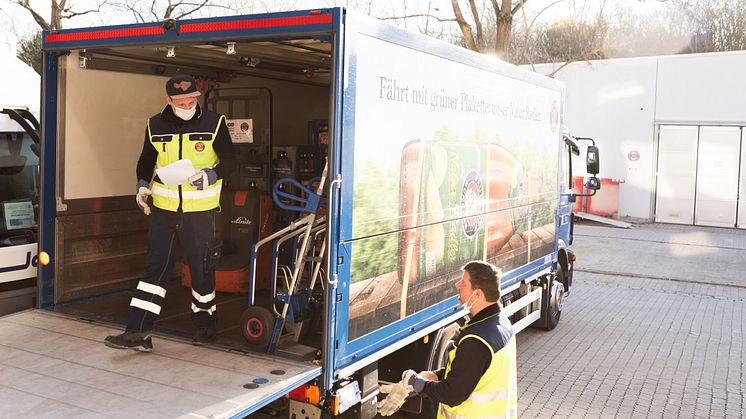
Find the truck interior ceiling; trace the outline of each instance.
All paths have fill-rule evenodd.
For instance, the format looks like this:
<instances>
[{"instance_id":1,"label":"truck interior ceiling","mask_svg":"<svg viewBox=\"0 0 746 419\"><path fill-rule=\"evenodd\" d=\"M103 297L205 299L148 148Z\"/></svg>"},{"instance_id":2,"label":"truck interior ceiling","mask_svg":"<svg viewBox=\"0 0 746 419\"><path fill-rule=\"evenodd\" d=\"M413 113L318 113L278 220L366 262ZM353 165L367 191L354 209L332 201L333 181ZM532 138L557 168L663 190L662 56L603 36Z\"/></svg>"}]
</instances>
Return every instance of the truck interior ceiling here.
<instances>
[{"instance_id":1,"label":"truck interior ceiling","mask_svg":"<svg viewBox=\"0 0 746 419\"><path fill-rule=\"evenodd\" d=\"M333 51L329 35L286 39L238 39L234 42L119 47L76 50L59 58L59 83L57 191L57 232L54 295L54 310L86 318L124 325L132 293L143 275L149 219L135 206L136 163L142 149L147 119L161 111L166 104L165 81L174 74L185 73L195 76L201 93L199 105L226 116L236 157L235 171L223 181L220 206L215 227L223 249L216 271L218 330L217 345L239 350L266 351L267 325L271 334L273 317L283 310L282 298L288 291L303 235L290 232L258 248L253 305L262 309L248 314L257 324L247 323L251 246L314 211L289 197L316 193L328 153ZM321 343L323 292L325 263L323 211L320 207L317 225L309 239L308 252L301 267L296 292L304 291L304 300L293 308L276 352L305 357L317 356ZM179 253L167 290L166 301L156 321L156 332L183 337L192 336L190 274ZM273 200L272 190L275 185L282 194Z\"/></svg>"}]
</instances>

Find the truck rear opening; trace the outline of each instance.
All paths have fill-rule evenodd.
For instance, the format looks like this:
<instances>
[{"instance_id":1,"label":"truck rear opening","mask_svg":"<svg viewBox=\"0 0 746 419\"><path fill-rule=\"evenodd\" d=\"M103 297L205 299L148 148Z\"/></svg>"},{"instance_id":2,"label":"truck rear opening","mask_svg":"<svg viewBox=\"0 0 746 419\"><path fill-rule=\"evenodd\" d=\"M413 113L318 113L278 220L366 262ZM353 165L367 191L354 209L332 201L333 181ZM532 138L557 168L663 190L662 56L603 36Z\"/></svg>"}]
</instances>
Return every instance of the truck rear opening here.
<instances>
[{"instance_id":1,"label":"truck rear opening","mask_svg":"<svg viewBox=\"0 0 746 419\"><path fill-rule=\"evenodd\" d=\"M136 161L142 148L146 119L162 110L165 104L164 82L175 73L189 73L197 79L202 95L201 106L226 115L238 162L234 174L224 181L216 228L224 250L216 272L217 288L218 344L243 350L266 351L266 344L253 346L246 343L240 317L249 304L248 285L249 251L252 244L303 214L275 206L270 196L271 187L280 178L294 178L305 184L321 174L327 155L328 129L333 53L331 32L313 30L315 22L326 22L328 13L297 18L237 20L232 25L268 25L270 33L242 35L208 42L188 41L190 34L212 31L211 24L181 24L174 42L147 44L148 28L47 35L45 42L51 48L79 39L99 40L107 45L76 48L58 58L59 102L56 222L54 291L45 302L58 311L120 324L125 323L131 294L143 272L149 219L132 205ZM156 324L156 330L182 336L192 334L189 269L177 266L167 290L168 297ZM280 278L284 273L281 267L291 264L294 241L290 240L273 259L271 245L261 249L254 293L257 306L269 307L278 290L271 294L275 279L269 279L272 260L278 261ZM277 349L308 359L320 358L322 317L309 318L302 339L290 339ZM144 42L132 46L132 34L144 36ZM227 26L215 23L215 30L224 30ZM154 30L165 31L159 22ZM287 193L300 194L298 189Z\"/></svg>"}]
</instances>

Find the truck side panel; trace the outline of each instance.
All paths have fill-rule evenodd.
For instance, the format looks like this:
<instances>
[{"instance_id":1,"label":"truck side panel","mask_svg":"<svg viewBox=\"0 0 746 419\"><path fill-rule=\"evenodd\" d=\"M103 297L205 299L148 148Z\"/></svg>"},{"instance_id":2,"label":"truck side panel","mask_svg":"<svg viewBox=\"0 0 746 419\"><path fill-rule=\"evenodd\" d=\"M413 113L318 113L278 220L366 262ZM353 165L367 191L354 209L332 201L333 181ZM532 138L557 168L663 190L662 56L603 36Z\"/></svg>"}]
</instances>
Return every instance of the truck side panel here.
<instances>
[{"instance_id":1,"label":"truck side panel","mask_svg":"<svg viewBox=\"0 0 746 419\"><path fill-rule=\"evenodd\" d=\"M337 328L340 352L338 367L354 362L393 342L408 339L458 310L454 286L464 262L480 258L497 264L505 273L503 289L551 265L554 260L558 194L559 116L563 93L561 84L530 74L493 59L397 29L348 13L345 31L345 74L344 111L347 115L343 129L342 195L343 203L340 230L342 264L339 268L340 278L349 279L350 287L341 292Z\"/></svg>"}]
</instances>

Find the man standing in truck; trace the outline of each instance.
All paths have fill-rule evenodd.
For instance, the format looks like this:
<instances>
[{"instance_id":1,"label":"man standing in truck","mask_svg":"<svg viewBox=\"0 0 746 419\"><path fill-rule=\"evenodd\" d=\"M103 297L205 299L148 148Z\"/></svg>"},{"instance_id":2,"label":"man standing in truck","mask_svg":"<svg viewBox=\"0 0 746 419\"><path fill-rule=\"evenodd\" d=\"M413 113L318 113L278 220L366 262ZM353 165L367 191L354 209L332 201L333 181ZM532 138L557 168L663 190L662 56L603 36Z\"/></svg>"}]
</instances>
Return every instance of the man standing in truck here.
<instances>
[{"instance_id":1,"label":"man standing in truck","mask_svg":"<svg viewBox=\"0 0 746 419\"><path fill-rule=\"evenodd\" d=\"M149 119L142 151L137 164L137 204L146 215L151 215L151 209L147 202L148 196L152 196L152 211L144 276L137 286L130 304L126 329L123 334L107 337L104 342L107 346L119 349L133 349L148 352L152 350L151 334L155 319L162 309L174 261L174 241L178 238L190 270L192 281L192 320L195 327L193 344L204 344L216 339L216 301L214 269L220 254L220 242L215 240L215 211L219 205L222 182L232 165L234 152L224 116L202 108L196 99L200 94L195 79L189 75L177 74L166 82L166 105L162 112ZM167 184L156 175L150 187L154 167L163 168L180 160L188 160L196 172L181 184Z\"/></svg>"},{"instance_id":2,"label":"man standing in truck","mask_svg":"<svg viewBox=\"0 0 746 419\"><path fill-rule=\"evenodd\" d=\"M387 417L400 408L406 398L412 393L423 393L438 404L438 418L473 418L498 417L517 418L517 384L515 339L511 323L501 311L500 294L500 273L495 266L483 261L473 261L464 265L462 277L456 284L459 296L459 301L470 314L470 319L449 345L447 365L436 371L423 371L418 374L412 370L405 371L399 383L381 386L381 392L390 394L379 405L379 413Z\"/></svg>"}]
</instances>

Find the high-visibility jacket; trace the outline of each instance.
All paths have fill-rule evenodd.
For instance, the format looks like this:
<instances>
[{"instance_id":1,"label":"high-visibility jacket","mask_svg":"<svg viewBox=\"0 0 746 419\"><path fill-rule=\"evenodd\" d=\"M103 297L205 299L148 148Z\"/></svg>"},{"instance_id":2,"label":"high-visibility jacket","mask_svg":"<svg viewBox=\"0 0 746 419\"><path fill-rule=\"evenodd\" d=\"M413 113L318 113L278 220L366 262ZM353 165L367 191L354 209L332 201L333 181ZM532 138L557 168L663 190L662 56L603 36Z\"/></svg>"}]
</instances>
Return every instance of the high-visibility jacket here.
<instances>
[{"instance_id":1,"label":"high-visibility jacket","mask_svg":"<svg viewBox=\"0 0 746 419\"><path fill-rule=\"evenodd\" d=\"M447 379L452 364L457 352L458 345L466 339L476 339L486 345L492 355L492 360L487 370L482 376L470 396L462 403L453 407L440 403L438 410L438 419L506 419L517 418L517 383L515 338L509 321L506 316L498 313L474 323L470 323L463 327L459 336L457 345L449 351L445 375Z\"/></svg>"},{"instance_id":2,"label":"high-visibility jacket","mask_svg":"<svg viewBox=\"0 0 746 419\"><path fill-rule=\"evenodd\" d=\"M212 146L220 126L225 120L224 116L208 111L204 111L198 106L198 114L192 120L185 122L181 129L176 129L174 125L163 120L161 113L152 117L148 120L148 135L150 142L158 153L156 163L157 167L163 167L182 159L189 159L196 170L215 167L220 161ZM152 186L153 205L163 210L189 212L210 210L219 206L222 179L200 191L188 183L176 186L168 186L160 182L157 177Z\"/></svg>"}]
</instances>

